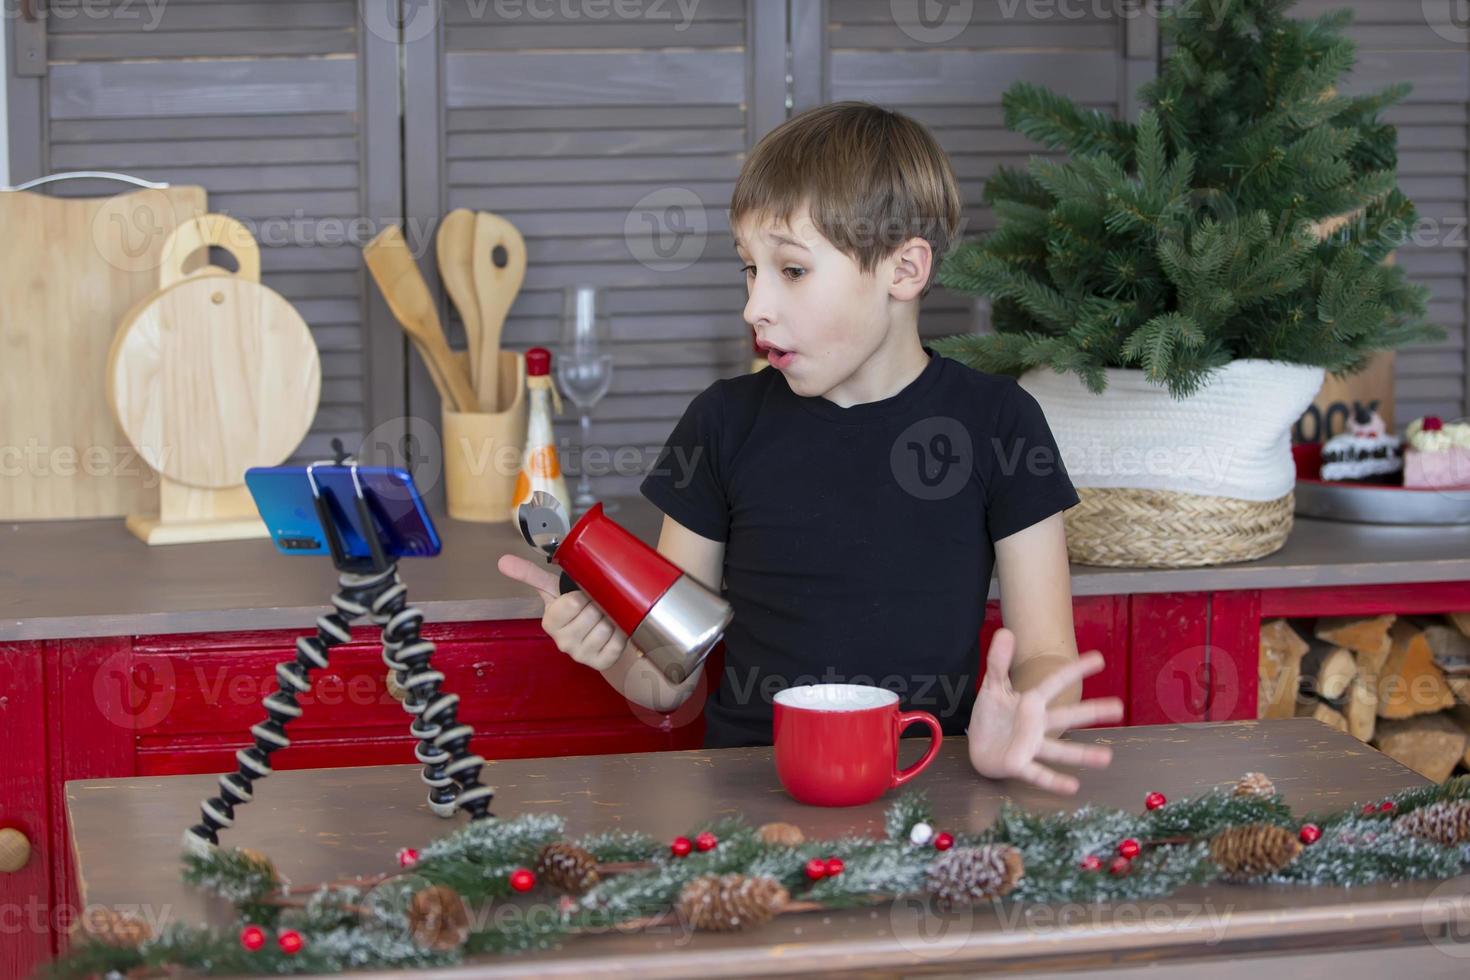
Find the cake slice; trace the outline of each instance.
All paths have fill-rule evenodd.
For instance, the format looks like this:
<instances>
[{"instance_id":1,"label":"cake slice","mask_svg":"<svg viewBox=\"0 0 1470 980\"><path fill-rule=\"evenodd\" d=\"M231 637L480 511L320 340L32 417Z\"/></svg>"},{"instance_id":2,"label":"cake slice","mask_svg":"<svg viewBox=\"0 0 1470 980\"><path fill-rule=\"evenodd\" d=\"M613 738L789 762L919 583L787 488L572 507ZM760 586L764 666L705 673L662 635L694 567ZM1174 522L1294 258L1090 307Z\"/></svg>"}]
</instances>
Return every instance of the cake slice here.
<instances>
[{"instance_id":1,"label":"cake slice","mask_svg":"<svg viewBox=\"0 0 1470 980\"><path fill-rule=\"evenodd\" d=\"M1386 432L1386 427L1379 413L1360 406L1347 432L1328 440L1322 447L1321 462L1321 478L1326 481L1398 484L1403 468L1400 438Z\"/></svg>"},{"instance_id":2,"label":"cake slice","mask_svg":"<svg viewBox=\"0 0 1470 980\"><path fill-rule=\"evenodd\" d=\"M1438 416L1427 416L1410 423L1405 429L1404 482L1405 487L1427 489L1470 489L1470 423L1456 422L1446 425Z\"/></svg>"}]
</instances>

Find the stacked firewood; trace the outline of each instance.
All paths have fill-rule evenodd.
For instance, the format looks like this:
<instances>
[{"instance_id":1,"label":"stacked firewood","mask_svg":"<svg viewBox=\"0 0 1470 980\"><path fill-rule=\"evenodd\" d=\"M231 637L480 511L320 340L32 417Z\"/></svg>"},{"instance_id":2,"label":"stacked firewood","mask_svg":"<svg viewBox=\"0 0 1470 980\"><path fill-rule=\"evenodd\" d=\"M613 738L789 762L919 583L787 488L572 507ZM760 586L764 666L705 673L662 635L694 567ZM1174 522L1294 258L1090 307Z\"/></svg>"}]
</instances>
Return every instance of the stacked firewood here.
<instances>
[{"instance_id":1,"label":"stacked firewood","mask_svg":"<svg viewBox=\"0 0 1470 980\"><path fill-rule=\"evenodd\" d=\"M1447 779L1458 767L1470 770L1470 611L1433 617L1333 617L1266 621L1261 627L1258 713L1261 718L1311 717L1354 736L1437 783Z\"/></svg>"}]
</instances>

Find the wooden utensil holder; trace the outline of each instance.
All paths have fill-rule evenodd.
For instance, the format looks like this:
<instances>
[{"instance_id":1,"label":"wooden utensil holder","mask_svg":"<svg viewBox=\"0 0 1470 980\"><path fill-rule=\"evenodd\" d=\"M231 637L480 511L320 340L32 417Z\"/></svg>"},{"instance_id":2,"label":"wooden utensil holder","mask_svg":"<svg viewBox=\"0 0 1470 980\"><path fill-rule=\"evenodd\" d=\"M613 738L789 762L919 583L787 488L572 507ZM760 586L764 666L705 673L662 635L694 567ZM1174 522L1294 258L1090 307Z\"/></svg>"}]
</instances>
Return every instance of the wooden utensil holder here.
<instances>
[{"instance_id":1,"label":"wooden utensil holder","mask_svg":"<svg viewBox=\"0 0 1470 980\"><path fill-rule=\"evenodd\" d=\"M442 432L447 509L450 517L459 520L488 523L507 522L512 519L512 506L524 448L528 414L525 360L522 352L501 350L500 354L498 388L502 410L494 413L454 411L446 405L442 413Z\"/></svg>"}]
</instances>

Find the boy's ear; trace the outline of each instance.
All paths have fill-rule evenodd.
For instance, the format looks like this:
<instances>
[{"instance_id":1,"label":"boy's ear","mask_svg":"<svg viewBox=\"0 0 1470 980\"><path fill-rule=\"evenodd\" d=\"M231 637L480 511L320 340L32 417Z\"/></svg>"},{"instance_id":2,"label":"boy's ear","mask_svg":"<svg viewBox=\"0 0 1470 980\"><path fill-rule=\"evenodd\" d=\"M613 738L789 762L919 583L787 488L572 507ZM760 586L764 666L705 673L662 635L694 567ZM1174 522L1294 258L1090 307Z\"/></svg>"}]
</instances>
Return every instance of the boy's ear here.
<instances>
[{"instance_id":1,"label":"boy's ear","mask_svg":"<svg viewBox=\"0 0 1470 980\"><path fill-rule=\"evenodd\" d=\"M892 281L889 288L890 297L902 301L916 300L921 297L929 278L933 257L932 247L924 238L915 237L902 244L892 255L893 269Z\"/></svg>"}]
</instances>

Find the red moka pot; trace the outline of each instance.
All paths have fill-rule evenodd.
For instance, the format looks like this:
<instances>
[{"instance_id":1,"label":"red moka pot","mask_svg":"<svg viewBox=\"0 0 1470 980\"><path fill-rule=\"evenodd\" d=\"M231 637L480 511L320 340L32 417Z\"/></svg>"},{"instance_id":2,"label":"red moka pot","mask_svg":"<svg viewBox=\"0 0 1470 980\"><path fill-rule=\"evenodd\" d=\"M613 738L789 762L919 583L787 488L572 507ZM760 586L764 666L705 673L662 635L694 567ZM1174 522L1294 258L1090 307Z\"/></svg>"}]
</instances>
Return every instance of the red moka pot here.
<instances>
[{"instance_id":1,"label":"red moka pot","mask_svg":"<svg viewBox=\"0 0 1470 980\"><path fill-rule=\"evenodd\" d=\"M549 557L564 570L563 592L569 584L586 592L591 600L624 631L655 667L674 685L688 678L702 663L734 617L731 605L606 515L598 502L580 519Z\"/></svg>"}]
</instances>

